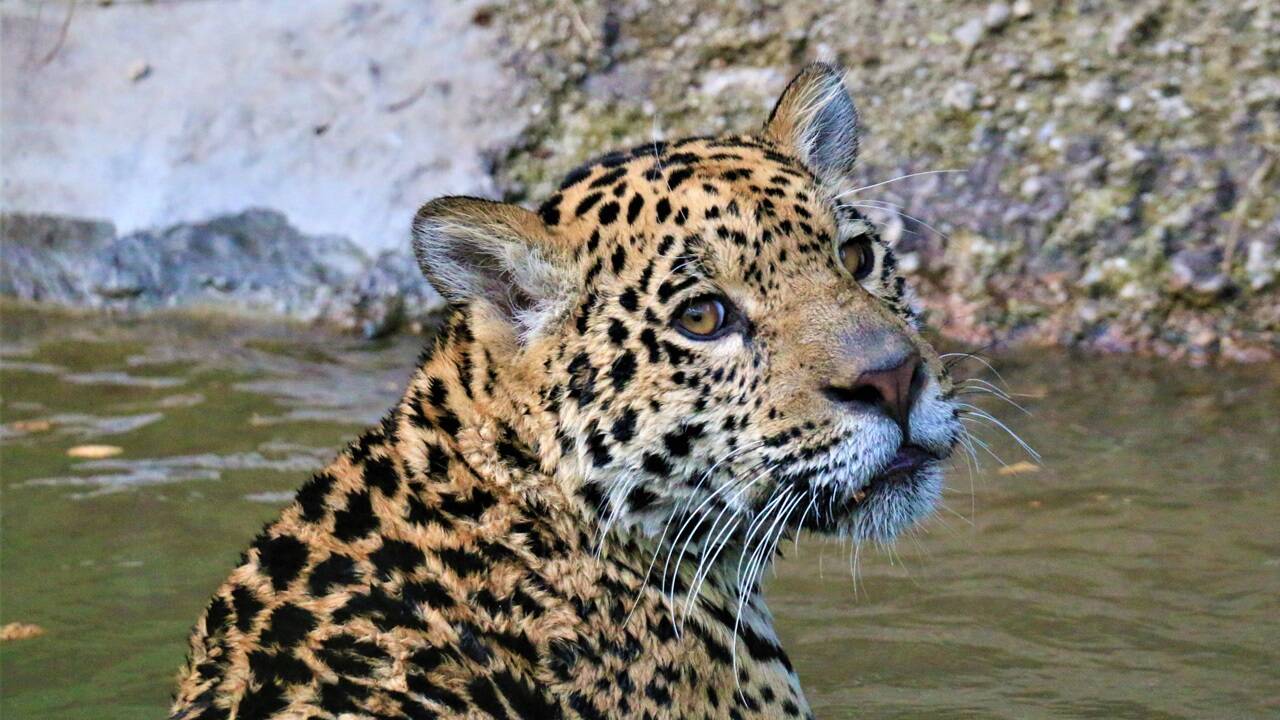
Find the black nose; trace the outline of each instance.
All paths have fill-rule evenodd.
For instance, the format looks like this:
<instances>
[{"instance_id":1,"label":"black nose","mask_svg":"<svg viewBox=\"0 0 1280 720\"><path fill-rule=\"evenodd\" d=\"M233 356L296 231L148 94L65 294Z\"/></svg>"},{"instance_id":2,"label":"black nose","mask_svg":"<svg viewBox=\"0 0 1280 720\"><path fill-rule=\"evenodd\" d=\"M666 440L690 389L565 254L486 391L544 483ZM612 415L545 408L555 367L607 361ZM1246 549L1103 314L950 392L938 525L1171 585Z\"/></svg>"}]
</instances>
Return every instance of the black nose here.
<instances>
[{"instance_id":1,"label":"black nose","mask_svg":"<svg viewBox=\"0 0 1280 720\"><path fill-rule=\"evenodd\" d=\"M867 406L878 408L895 421L906 435L908 431L909 415L924 379L921 361L918 353L912 352L887 362L880 368L861 372L849 383L833 383L827 386L826 393L832 399L843 404Z\"/></svg>"}]
</instances>

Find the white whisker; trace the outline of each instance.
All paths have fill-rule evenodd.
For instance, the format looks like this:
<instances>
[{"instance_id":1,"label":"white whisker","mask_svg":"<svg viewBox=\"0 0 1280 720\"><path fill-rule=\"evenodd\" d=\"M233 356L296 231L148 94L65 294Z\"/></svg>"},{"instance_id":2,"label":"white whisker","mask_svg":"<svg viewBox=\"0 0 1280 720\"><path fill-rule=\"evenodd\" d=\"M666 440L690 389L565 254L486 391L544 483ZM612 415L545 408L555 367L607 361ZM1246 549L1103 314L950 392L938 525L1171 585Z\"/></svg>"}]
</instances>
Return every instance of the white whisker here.
<instances>
[{"instance_id":1,"label":"white whisker","mask_svg":"<svg viewBox=\"0 0 1280 720\"><path fill-rule=\"evenodd\" d=\"M741 624L742 611L751 593L751 589L755 587L764 566L776 550L777 544L786 528L786 521L793 510L804 498L803 493L796 493L788 487L787 493L794 499L789 500L760 541L758 549L753 553L748 572L746 588L740 587L734 626L732 630L733 642L731 653L733 660L733 675L738 692L742 694L738 669L738 659L736 650L738 641L738 629Z\"/></svg>"},{"instance_id":2,"label":"white whisker","mask_svg":"<svg viewBox=\"0 0 1280 720\"><path fill-rule=\"evenodd\" d=\"M843 192L837 195L836 198L841 198L867 190L912 178L937 174L960 173L966 173L968 170L956 169L943 169L941 170L933 170L911 173L857 188Z\"/></svg>"},{"instance_id":3,"label":"white whisker","mask_svg":"<svg viewBox=\"0 0 1280 720\"><path fill-rule=\"evenodd\" d=\"M968 359L972 359L984 365L986 369L993 373L1002 384L1007 388L1008 384L1006 380L990 362L981 356L974 353L953 353L940 354L939 358L944 360L953 357L960 358L961 360Z\"/></svg>"},{"instance_id":4,"label":"white whisker","mask_svg":"<svg viewBox=\"0 0 1280 720\"><path fill-rule=\"evenodd\" d=\"M851 207L860 207L877 210L890 210L895 213L911 220L927 228L943 239L950 240L950 236L930 224L915 216L908 213L902 208L891 203L885 203L891 207L874 204L884 201L878 201L866 200L858 203L844 203L842 204Z\"/></svg>"},{"instance_id":5,"label":"white whisker","mask_svg":"<svg viewBox=\"0 0 1280 720\"><path fill-rule=\"evenodd\" d=\"M680 511L682 505L686 507L692 503L697 491L701 488L720 466L729 461L763 445L763 441L756 441L745 445L727 454L704 472L688 497L684 500L674 503L667 520L664 524L662 532L655 546L654 551L635 599L629 612L624 627L628 624L632 615L640 604L640 598L648 584L658 557L671 525Z\"/></svg>"},{"instance_id":6,"label":"white whisker","mask_svg":"<svg viewBox=\"0 0 1280 720\"><path fill-rule=\"evenodd\" d=\"M1010 436L1024 451L1038 463L1042 463L1042 459L1039 453L1023 440L1018 434L1013 431L1004 423L989 413L969 403L957 403L958 406L968 409L967 415L990 422Z\"/></svg>"}]
</instances>

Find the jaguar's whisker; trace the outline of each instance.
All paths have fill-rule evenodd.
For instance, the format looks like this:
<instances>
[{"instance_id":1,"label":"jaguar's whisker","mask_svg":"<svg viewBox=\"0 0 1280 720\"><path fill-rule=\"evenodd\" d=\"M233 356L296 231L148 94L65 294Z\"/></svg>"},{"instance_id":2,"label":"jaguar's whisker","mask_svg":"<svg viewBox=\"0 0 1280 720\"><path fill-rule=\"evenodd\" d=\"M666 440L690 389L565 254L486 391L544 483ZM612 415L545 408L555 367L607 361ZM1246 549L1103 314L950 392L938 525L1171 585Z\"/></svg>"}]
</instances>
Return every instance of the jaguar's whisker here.
<instances>
[{"instance_id":1,"label":"jaguar's whisker","mask_svg":"<svg viewBox=\"0 0 1280 720\"><path fill-rule=\"evenodd\" d=\"M706 512L690 532L690 536L684 543L676 560L672 577L672 581L670 594L674 602L675 588L680 568L689 546L697 532L711 512ZM759 479L762 473L756 473L738 483L738 488L732 497L728 499L715 522L719 522L719 517L723 516L724 511L730 508L733 502L747 490L754 486ZM702 508L709 501L715 497L717 493L713 494L698 507ZM678 542L684 527L677 534L673 542ZM668 551L667 561L668 565L672 557L672 552ZM733 487L733 483L727 483L720 488ZM672 620L675 624L677 619L673 614ZM666 575L666 565L664 565L664 578Z\"/></svg>"},{"instance_id":2,"label":"jaguar's whisker","mask_svg":"<svg viewBox=\"0 0 1280 720\"><path fill-rule=\"evenodd\" d=\"M944 503L940 501L937 506L950 513L959 519L972 527L976 527L976 523L971 518L967 518Z\"/></svg>"},{"instance_id":3,"label":"jaguar's whisker","mask_svg":"<svg viewBox=\"0 0 1280 720\"><path fill-rule=\"evenodd\" d=\"M940 174L961 173L966 173L969 171L962 169L939 169L909 173L889 179L843 192L834 197L841 198L871 189L913 178L924 176Z\"/></svg>"},{"instance_id":4,"label":"jaguar's whisker","mask_svg":"<svg viewBox=\"0 0 1280 720\"><path fill-rule=\"evenodd\" d=\"M686 508L697 498L697 493L714 474L718 468L729 461L763 445L759 440L741 447L727 454L711 466L708 470L703 473L687 497L674 505L672 513L664 527L663 534L664 539L667 530L678 513L682 502ZM651 562L651 567L661 549L662 540L660 539ZM746 472L750 472L759 465L764 461L758 461L747 468ZM733 483L734 479L730 478L729 484ZM713 496L717 493L713 492Z\"/></svg>"},{"instance_id":5,"label":"jaguar's whisker","mask_svg":"<svg viewBox=\"0 0 1280 720\"><path fill-rule=\"evenodd\" d=\"M992 450L989 444L971 433L970 432L969 438L978 448L984 451L1004 467L1008 467L1008 463L1003 460L999 455ZM964 418L965 421L971 418Z\"/></svg>"},{"instance_id":6,"label":"jaguar's whisker","mask_svg":"<svg viewBox=\"0 0 1280 720\"><path fill-rule=\"evenodd\" d=\"M627 623L640 603L640 598L648 584L658 557L672 523L679 513L682 504L686 507L692 504L697 492L707 481L721 465L754 449L761 446L762 442L757 441L743 446L727 454L711 466L700 478L691 492L686 499L674 503L671 512L663 526L662 532L655 546L654 551L627 618ZM663 589L662 595L665 601L665 567L664 574L660 581L660 585ZM747 468L747 472L751 471L754 466Z\"/></svg>"},{"instance_id":7,"label":"jaguar's whisker","mask_svg":"<svg viewBox=\"0 0 1280 720\"><path fill-rule=\"evenodd\" d=\"M933 232L937 235L945 240L950 240L950 236L930 224L900 208L888 208L870 203L874 201L865 201L857 203L843 203L851 207L860 207L877 210L890 210L917 223Z\"/></svg>"},{"instance_id":8,"label":"jaguar's whisker","mask_svg":"<svg viewBox=\"0 0 1280 720\"><path fill-rule=\"evenodd\" d=\"M1011 438L1031 457L1038 463L1042 462L1041 455L1004 423L989 413L969 403L957 403L961 407L967 409L967 414L971 417L990 422L997 428L1004 431Z\"/></svg>"},{"instance_id":9,"label":"jaguar's whisker","mask_svg":"<svg viewBox=\"0 0 1280 720\"><path fill-rule=\"evenodd\" d=\"M748 577L748 586L744 589L740 589L734 625L732 630L733 642L730 655L733 659L733 674L738 691L742 693L738 671L737 652L738 632L741 622L743 609L748 598L754 590L759 579L759 574L776 549L780 534L774 535L774 528L785 530L787 519L797 504L803 500L803 494L795 493L793 498L778 515L773 524L760 541L759 548L753 555ZM774 538L771 542L770 537Z\"/></svg>"},{"instance_id":10,"label":"jaguar's whisker","mask_svg":"<svg viewBox=\"0 0 1280 720\"><path fill-rule=\"evenodd\" d=\"M816 494L811 493L811 499L802 514L797 525L797 529L794 540L794 551L798 553L799 541L804 525L810 511L816 506L817 498Z\"/></svg>"}]
</instances>

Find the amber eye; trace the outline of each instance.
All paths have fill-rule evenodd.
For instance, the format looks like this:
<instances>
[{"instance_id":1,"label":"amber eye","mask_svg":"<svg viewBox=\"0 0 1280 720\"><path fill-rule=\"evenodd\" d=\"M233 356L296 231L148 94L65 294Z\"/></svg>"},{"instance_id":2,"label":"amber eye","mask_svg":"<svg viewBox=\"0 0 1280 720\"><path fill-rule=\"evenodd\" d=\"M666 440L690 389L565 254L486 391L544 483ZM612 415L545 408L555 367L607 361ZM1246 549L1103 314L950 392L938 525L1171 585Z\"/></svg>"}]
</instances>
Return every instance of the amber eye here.
<instances>
[{"instance_id":1,"label":"amber eye","mask_svg":"<svg viewBox=\"0 0 1280 720\"><path fill-rule=\"evenodd\" d=\"M714 296L697 298L687 303L675 317L675 326L684 334L693 339L705 340L715 338L725 326L727 313L724 301Z\"/></svg>"},{"instance_id":2,"label":"amber eye","mask_svg":"<svg viewBox=\"0 0 1280 720\"><path fill-rule=\"evenodd\" d=\"M862 280L869 275L874 265L874 252L869 238L863 237L848 240L841 244L838 251L840 262L855 280Z\"/></svg>"}]
</instances>

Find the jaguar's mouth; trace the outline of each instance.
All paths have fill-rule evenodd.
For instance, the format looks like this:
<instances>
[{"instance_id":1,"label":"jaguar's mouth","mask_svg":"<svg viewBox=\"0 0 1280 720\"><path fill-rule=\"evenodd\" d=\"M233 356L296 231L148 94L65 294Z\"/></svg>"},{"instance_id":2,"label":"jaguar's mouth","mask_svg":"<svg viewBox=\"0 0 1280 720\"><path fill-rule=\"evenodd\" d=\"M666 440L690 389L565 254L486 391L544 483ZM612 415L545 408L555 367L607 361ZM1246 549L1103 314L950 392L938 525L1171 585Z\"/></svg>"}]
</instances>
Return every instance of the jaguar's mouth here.
<instances>
[{"instance_id":1,"label":"jaguar's mouth","mask_svg":"<svg viewBox=\"0 0 1280 720\"><path fill-rule=\"evenodd\" d=\"M864 502L868 496L879 488L907 481L919 470L931 463L941 460L938 456L922 447L909 443L901 446L897 452L884 467L863 486L852 493L852 499L855 505Z\"/></svg>"},{"instance_id":2,"label":"jaguar's mouth","mask_svg":"<svg viewBox=\"0 0 1280 720\"><path fill-rule=\"evenodd\" d=\"M806 514L801 527L818 532L837 532L849 522L866 528L856 530L860 535L887 538L931 510L941 487L941 475L937 465L944 458L918 445L905 444L866 482L852 491L835 483L807 488L814 496L815 511Z\"/></svg>"}]
</instances>

